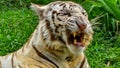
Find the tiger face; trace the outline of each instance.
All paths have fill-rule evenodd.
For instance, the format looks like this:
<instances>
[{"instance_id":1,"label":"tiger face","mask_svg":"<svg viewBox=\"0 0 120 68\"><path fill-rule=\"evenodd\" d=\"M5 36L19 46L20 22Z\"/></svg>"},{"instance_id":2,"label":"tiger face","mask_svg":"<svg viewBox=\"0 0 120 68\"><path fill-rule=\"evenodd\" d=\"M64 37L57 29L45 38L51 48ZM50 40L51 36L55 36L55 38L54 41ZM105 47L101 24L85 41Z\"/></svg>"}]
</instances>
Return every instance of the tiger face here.
<instances>
[{"instance_id":1,"label":"tiger face","mask_svg":"<svg viewBox=\"0 0 120 68\"><path fill-rule=\"evenodd\" d=\"M71 2L66 2L56 1L58 2L54 2L49 4L45 6L41 6L34 4L33 3L31 7L37 12L37 13L40 19L40 24L39 28L42 30L40 30L41 32L41 36L46 46L52 49L57 50L61 49L62 48L68 49L71 53L76 54L78 54L84 51L84 50L90 42L92 39L93 31L91 25L91 23L89 22L87 14L85 10L79 5L75 3Z\"/></svg>"}]
</instances>

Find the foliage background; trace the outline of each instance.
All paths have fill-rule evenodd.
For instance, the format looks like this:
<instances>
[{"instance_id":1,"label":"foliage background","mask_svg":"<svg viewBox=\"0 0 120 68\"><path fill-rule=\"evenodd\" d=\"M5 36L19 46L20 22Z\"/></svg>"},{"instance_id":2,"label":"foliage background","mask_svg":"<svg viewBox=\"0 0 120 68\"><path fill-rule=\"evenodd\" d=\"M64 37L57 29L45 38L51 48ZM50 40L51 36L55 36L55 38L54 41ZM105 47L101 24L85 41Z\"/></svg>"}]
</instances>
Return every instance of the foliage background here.
<instances>
[{"instance_id":1,"label":"foliage background","mask_svg":"<svg viewBox=\"0 0 120 68\"><path fill-rule=\"evenodd\" d=\"M89 61L91 68L119 68L120 66L120 0L110 0L112 1L106 0L70 0L82 5L86 10L88 14L92 24L95 24L93 25L94 33L94 39L91 44L86 51L85 51ZM57 0L0 0L0 55L5 55L12 52L17 50L26 42L30 35L34 30L38 23L38 18L34 12L32 11L31 11L29 7L31 2L39 4L44 5Z\"/></svg>"}]
</instances>

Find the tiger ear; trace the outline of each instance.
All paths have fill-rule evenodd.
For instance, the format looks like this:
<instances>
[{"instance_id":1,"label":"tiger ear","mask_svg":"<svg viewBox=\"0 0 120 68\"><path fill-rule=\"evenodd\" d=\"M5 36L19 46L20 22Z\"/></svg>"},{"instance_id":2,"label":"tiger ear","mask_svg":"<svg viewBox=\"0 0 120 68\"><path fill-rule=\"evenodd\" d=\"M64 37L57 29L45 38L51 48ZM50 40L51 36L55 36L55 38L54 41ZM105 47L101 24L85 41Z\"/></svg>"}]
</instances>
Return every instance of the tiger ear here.
<instances>
[{"instance_id":1,"label":"tiger ear","mask_svg":"<svg viewBox=\"0 0 120 68\"><path fill-rule=\"evenodd\" d=\"M43 19L44 17L44 12L46 8L46 6L42 6L32 3L31 2L31 6L30 6L32 10L34 10L36 12L40 19Z\"/></svg>"}]
</instances>

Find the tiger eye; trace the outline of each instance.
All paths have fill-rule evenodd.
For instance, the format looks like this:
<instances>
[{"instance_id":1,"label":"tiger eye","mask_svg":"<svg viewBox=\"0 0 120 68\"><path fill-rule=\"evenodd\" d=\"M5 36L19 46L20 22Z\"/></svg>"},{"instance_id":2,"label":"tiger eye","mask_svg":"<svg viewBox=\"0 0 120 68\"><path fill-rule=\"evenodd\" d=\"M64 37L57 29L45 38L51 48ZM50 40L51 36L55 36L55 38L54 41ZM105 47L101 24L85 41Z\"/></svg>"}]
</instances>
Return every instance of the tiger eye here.
<instances>
[{"instance_id":1,"label":"tiger eye","mask_svg":"<svg viewBox=\"0 0 120 68\"><path fill-rule=\"evenodd\" d=\"M87 16L85 12L82 12L83 15Z\"/></svg>"}]
</instances>

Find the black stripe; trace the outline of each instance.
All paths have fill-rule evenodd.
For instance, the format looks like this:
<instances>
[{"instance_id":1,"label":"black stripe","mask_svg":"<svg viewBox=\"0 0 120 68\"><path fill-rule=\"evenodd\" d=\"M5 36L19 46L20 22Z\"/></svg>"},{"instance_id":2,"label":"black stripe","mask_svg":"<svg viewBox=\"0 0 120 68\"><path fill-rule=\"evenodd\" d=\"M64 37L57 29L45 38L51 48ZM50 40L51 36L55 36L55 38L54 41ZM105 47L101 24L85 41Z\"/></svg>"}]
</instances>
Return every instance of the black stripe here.
<instances>
[{"instance_id":1,"label":"black stripe","mask_svg":"<svg viewBox=\"0 0 120 68\"><path fill-rule=\"evenodd\" d=\"M34 65L40 68L44 68L38 65Z\"/></svg>"},{"instance_id":2,"label":"black stripe","mask_svg":"<svg viewBox=\"0 0 120 68\"><path fill-rule=\"evenodd\" d=\"M20 65L17 66L20 68L22 68L22 66Z\"/></svg>"},{"instance_id":3,"label":"black stripe","mask_svg":"<svg viewBox=\"0 0 120 68\"><path fill-rule=\"evenodd\" d=\"M58 17L56 18L60 21L63 21Z\"/></svg>"},{"instance_id":4,"label":"black stripe","mask_svg":"<svg viewBox=\"0 0 120 68\"><path fill-rule=\"evenodd\" d=\"M14 68L14 60L13 62L14 56L14 52L12 55L11 62L12 68Z\"/></svg>"},{"instance_id":5,"label":"black stripe","mask_svg":"<svg viewBox=\"0 0 120 68\"><path fill-rule=\"evenodd\" d=\"M54 29L52 29L50 25L50 21L48 20L46 20L46 27L49 31L50 39L51 41L55 40L55 37L53 32L55 32ZM56 28L54 23L52 23L54 26Z\"/></svg>"},{"instance_id":6,"label":"black stripe","mask_svg":"<svg viewBox=\"0 0 120 68\"><path fill-rule=\"evenodd\" d=\"M65 4L65 3L61 3L60 6L66 5Z\"/></svg>"},{"instance_id":7,"label":"black stripe","mask_svg":"<svg viewBox=\"0 0 120 68\"><path fill-rule=\"evenodd\" d=\"M52 11L52 20L54 23L55 19L54 14L57 14L57 11L53 10L55 11Z\"/></svg>"},{"instance_id":8,"label":"black stripe","mask_svg":"<svg viewBox=\"0 0 120 68\"><path fill-rule=\"evenodd\" d=\"M85 61L85 57L84 57L82 62L81 63L80 68L83 68Z\"/></svg>"},{"instance_id":9,"label":"black stripe","mask_svg":"<svg viewBox=\"0 0 120 68\"><path fill-rule=\"evenodd\" d=\"M0 68L2 68L2 65L0 60Z\"/></svg>"},{"instance_id":10,"label":"black stripe","mask_svg":"<svg viewBox=\"0 0 120 68\"><path fill-rule=\"evenodd\" d=\"M36 49L37 48L33 45L34 50L36 51L37 55L47 60L53 64L58 68L59 68L59 66L49 59Z\"/></svg>"}]
</instances>

